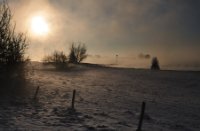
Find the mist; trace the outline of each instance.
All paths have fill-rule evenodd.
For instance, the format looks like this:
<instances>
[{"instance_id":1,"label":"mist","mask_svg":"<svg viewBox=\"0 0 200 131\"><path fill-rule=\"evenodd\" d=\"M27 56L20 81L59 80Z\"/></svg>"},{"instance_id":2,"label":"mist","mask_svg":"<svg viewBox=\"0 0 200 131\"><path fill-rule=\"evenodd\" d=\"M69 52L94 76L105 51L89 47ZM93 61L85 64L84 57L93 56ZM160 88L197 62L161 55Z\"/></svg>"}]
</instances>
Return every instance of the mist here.
<instances>
[{"instance_id":1,"label":"mist","mask_svg":"<svg viewBox=\"0 0 200 131\"><path fill-rule=\"evenodd\" d=\"M103 64L115 64L116 59L115 57L117 53L119 56L119 65L134 67L149 67L150 65L151 59L141 59L137 57L141 53L148 54L159 59L161 66L179 65L183 63L186 63L192 66L200 64L199 54L200 47L199 24L200 20L198 16L199 9L198 8L199 2L189 2L185 0L179 0L175 2L171 0L167 2L157 0L143 1L134 0L136 1L126 0L122 1L118 0L103 1L91 0L75 0L77 1L69 0L36 0L32 1L20 0L9 0L8 2L13 13L13 20L16 24L17 31L21 31L27 33L30 45L27 53L33 61L41 61L42 57L56 50L68 53L71 43L80 41L86 44L90 56L98 55L102 57L88 57L85 62L89 62ZM50 32L45 36L39 36L32 34L30 26L30 19L36 15L43 15L48 22Z\"/></svg>"}]
</instances>

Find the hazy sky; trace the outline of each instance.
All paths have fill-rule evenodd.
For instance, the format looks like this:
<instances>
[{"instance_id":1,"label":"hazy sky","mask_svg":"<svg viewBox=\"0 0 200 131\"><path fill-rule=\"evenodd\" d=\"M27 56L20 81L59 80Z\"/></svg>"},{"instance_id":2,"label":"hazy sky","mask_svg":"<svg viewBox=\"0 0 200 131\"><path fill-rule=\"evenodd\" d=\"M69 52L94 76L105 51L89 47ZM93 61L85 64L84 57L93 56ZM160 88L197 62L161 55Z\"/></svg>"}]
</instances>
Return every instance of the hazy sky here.
<instances>
[{"instance_id":1,"label":"hazy sky","mask_svg":"<svg viewBox=\"0 0 200 131\"><path fill-rule=\"evenodd\" d=\"M56 50L61 50L68 51L70 43L74 41L80 41L85 43L88 48L88 52L91 56L87 60L109 63L115 63L115 54L119 54L119 63L133 66L139 64L149 64L151 59L146 58L144 55L157 56L160 61L161 65L174 64L188 62L188 60L191 64L200 63L200 0L31 0L8 0L14 15L14 21L16 21L17 29L24 32L27 32L30 41L29 52L30 55L33 60L39 60L44 54L48 54ZM48 22L50 31L48 35L44 36L37 36L30 33L30 19L35 15L43 15Z\"/></svg>"}]
</instances>

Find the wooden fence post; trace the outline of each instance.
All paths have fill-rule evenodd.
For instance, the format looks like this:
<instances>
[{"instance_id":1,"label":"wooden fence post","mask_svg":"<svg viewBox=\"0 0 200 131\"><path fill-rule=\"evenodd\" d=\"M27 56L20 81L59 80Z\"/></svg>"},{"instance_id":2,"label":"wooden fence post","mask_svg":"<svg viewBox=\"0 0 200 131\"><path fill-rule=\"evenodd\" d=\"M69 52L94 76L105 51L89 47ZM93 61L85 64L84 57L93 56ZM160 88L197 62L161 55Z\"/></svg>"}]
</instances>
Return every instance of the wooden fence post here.
<instances>
[{"instance_id":1,"label":"wooden fence post","mask_svg":"<svg viewBox=\"0 0 200 131\"><path fill-rule=\"evenodd\" d=\"M71 106L72 109L75 109L74 105L75 101L76 90L73 90L73 93Z\"/></svg>"},{"instance_id":2,"label":"wooden fence post","mask_svg":"<svg viewBox=\"0 0 200 131\"><path fill-rule=\"evenodd\" d=\"M142 124L145 110L146 103L144 102L142 102L142 106L141 111L140 118L137 130L135 131L141 131L142 127Z\"/></svg>"},{"instance_id":3,"label":"wooden fence post","mask_svg":"<svg viewBox=\"0 0 200 131\"><path fill-rule=\"evenodd\" d=\"M38 95L39 89L41 87L38 86L35 93L34 98L35 100L37 97L37 93Z\"/></svg>"}]
</instances>

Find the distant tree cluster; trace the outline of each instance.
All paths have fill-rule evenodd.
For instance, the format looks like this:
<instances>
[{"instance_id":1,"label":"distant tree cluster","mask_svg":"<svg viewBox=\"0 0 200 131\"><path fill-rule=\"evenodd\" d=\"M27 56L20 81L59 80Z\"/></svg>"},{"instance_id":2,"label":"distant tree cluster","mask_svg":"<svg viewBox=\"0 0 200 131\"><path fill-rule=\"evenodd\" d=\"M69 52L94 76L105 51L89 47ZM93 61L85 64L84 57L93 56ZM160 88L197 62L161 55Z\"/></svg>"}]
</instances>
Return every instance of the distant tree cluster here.
<instances>
[{"instance_id":1,"label":"distant tree cluster","mask_svg":"<svg viewBox=\"0 0 200 131\"><path fill-rule=\"evenodd\" d=\"M22 33L16 33L15 30L15 26L12 26L11 21L12 18L11 11L7 3L4 1L0 6L0 63L5 64L14 64L18 63L23 62L26 60L24 55L28 45L27 42L26 36Z\"/></svg>"},{"instance_id":2,"label":"distant tree cluster","mask_svg":"<svg viewBox=\"0 0 200 131\"><path fill-rule=\"evenodd\" d=\"M65 54L63 51L59 52L60 51L55 51L53 54L46 56L43 58L43 62L48 63L72 63L77 64L81 62L85 59L87 58L87 53L86 55L87 50L85 45L84 44L79 42L77 46L76 47L76 43L72 43L72 44L70 48L70 52L68 56L66 55Z\"/></svg>"},{"instance_id":3,"label":"distant tree cluster","mask_svg":"<svg viewBox=\"0 0 200 131\"><path fill-rule=\"evenodd\" d=\"M138 57L141 59L150 59L151 57L151 55L150 54L146 54L140 53Z\"/></svg>"}]
</instances>

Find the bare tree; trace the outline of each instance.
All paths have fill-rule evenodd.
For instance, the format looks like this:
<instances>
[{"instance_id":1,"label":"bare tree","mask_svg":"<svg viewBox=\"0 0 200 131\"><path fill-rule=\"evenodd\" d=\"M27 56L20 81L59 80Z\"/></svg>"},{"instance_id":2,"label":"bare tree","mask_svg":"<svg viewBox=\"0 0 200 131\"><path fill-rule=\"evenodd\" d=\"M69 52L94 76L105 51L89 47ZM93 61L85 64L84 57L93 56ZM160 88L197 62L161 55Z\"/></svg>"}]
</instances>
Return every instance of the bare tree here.
<instances>
[{"instance_id":1,"label":"bare tree","mask_svg":"<svg viewBox=\"0 0 200 131\"><path fill-rule=\"evenodd\" d=\"M3 1L0 6L0 63L6 64L10 64L11 65L17 63L24 62L25 60L25 52L28 46L26 37L24 33L16 33L15 30L15 24L13 27L11 23L12 18L11 11L6 1Z\"/></svg>"},{"instance_id":2,"label":"bare tree","mask_svg":"<svg viewBox=\"0 0 200 131\"><path fill-rule=\"evenodd\" d=\"M87 53L86 55L87 50L85 44L84 44L80 42L79 42L77 47L74 42L73 44L72 42L72 45L70 49L69 59L69 63L79 63L85 59L87 58Z\"/></svg>"}]
</instances>

